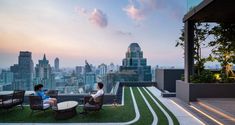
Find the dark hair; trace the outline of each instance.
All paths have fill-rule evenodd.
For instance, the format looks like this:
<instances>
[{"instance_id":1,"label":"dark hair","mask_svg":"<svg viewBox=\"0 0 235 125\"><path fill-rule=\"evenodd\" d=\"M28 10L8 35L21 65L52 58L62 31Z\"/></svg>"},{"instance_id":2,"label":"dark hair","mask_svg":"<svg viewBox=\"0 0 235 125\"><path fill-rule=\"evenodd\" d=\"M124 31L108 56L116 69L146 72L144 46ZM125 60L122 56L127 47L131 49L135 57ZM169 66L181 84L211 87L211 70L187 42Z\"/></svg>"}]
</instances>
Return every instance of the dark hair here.
<instances>
[{"instance_id":1,"label":"dark hair","mask_svg":"<svg viewBox=\"0 0 235 125\"><path fill-rule=\"evenodd\" d=\"M43 85L42 84L38 84L34 86L34 91L38 91L39 89L43 87Z\"/></svg>"},{"instance_id":2,"label":"dark hair","mask_svg":"<svg viewBox=\"0 0 235 125\"><path fill-rule=\"evenodd\" d=\"M102 89L104 85L103 84L102 82L98 82L98 85L100 89Z\"/></svg>"}]
</instances>

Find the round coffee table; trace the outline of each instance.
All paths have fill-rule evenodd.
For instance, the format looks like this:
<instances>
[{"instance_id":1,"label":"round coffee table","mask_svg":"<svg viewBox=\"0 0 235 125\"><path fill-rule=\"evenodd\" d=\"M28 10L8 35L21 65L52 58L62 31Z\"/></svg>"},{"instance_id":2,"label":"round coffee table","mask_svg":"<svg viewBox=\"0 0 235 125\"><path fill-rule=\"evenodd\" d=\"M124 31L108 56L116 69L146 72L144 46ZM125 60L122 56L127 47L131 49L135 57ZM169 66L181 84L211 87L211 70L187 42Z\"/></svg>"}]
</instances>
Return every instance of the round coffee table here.
<instances>
[{"instance_id":1,"label":"round coffee table","mask_svg":"<svg viewBox=\"0 0 235 125\"><path fill-rule=\"evenodd\" d=\"M55 119L67 119L72 117L76 115L77 113L76 108L78 104L78 102L74 101L67 101L63 102L57 104L57 109L53 111L55 111Z\"/></svg>"}]
</instances>

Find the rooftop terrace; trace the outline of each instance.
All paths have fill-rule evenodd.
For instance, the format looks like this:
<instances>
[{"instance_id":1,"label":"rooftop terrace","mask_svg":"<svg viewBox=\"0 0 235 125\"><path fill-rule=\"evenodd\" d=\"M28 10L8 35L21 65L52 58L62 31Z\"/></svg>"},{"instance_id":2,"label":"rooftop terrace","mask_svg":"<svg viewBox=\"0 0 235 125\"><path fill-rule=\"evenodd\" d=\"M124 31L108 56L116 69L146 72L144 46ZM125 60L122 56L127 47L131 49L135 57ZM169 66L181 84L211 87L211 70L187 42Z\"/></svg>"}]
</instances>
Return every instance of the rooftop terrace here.
<instances>
[{"instance_id":1,"label":"rooftop terrace","mask_svg":"<svg viewBox=\"0 0 235 125\"><path fill-rule=\"evenodd\" d=\"M202 124L202 122L183 109L183 108L176 104L169 98L162 98L160 92L157 88L153 87L123 87L123 96L122 103L117 106L105 105L101 111L95 112L91 112L86 115L82 115L78 114L74 117L70 119L66 120L55 120L53 110L48 110L45 112L38 112L33 114L32 116L30 115L31 111L29 106L25 105L23 109L16 107L8 111L1 110L0 113L1 118L0 119L1 124L8 123L6 124L12 123L10 124L19 123L29 124L52 123L66 123L95 124L99 123L100 124L135 124L139 125L148 124L172 125L176 125L183 124L181 125L192 123L196 125ZM81 105L76 108L77 112L81 112L82 108Z\"/></svg>"}]
</instances>

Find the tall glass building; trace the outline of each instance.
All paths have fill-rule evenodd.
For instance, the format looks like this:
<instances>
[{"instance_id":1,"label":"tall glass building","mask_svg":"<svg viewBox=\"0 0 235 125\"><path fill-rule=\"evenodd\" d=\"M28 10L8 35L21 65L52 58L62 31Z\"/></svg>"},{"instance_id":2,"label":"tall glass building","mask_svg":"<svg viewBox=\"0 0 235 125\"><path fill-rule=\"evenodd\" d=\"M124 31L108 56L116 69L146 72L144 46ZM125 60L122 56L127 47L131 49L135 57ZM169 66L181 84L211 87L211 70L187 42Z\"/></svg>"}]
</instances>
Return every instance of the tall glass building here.
<instances>
[{"instance_id":1,"label":"tall glass building","mask_svg":"<svg viewBox=\"0 0 235 125\"><path fill-rule=\"evenodd\" d=\"M13 86L14 90L15 89L32 90L33 84L32 85L33 79L33 67L34 67L32 59L32 53L27 51L20 51L20 54L18 58L18 64L16 64L10 68L14 75Z\"/></svg>"},{"instance_id":2,"label":"tall glass building","mask_svg":"<svg viewBox=\"0 0 235 125\"><path fill-rule=\"evenodd\" d=\"M147 63L147 59L145 58L143 58L143 52L138 44L139 43L131 43L128 48L127 52L126 53L126 59L125 57L122 61L122 66L120 66L120 72L133 72L137 74L138 76L138 80L136 81L151 81L151 66L148 66Z\"/></svg>"}]
</instances>

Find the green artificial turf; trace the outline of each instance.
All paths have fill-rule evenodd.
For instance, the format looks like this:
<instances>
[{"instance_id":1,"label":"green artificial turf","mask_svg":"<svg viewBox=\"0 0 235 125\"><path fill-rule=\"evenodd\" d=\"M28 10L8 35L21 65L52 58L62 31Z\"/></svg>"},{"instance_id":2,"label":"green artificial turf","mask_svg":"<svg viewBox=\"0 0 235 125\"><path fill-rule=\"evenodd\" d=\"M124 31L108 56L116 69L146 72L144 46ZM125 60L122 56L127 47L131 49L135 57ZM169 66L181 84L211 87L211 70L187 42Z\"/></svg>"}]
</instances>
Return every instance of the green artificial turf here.
<instances>
[{"instance_id":1,"label":"green artificial turf","mask_svg":"<svg viewBox=\"0 0 235 125\"><path fill-rule=\"evenodd\" d=\"M126 105L117 107L109 106L105 106L102 108L104 109L97 112L90 112L89 114L85 115L79 115L79 114L70 119L64 120L55 120L54 117L54 113L52 110L48 110L44 113L45 112L35 112L31 117L30 115L31 111L29 107L25 106L23 110L18 107L9 110L8 112L4 111L0 111L0 122L2 123L6 122L15 123L42 123L66 123L87 122L87 123L94 122L126 122L134 119L135 117L135 113L134 109L131 95L130 90L129 88L125 88L125 104ZM82 111L82 107L78 107L76 112L80 112Z\"/></svg>"},{"instance_id":2,"label":"green artificial turf","mask_svg":"<svg viewBox=\"0 0 235 125\"><path fill-rule=\"evenodd\" d=\"M146 98L154 110L157 115L158 119L158 125L168 125L168 121L166 116L164 114L160 109L154 102L150 97L145 91L143 88L140 88L140 90L141 90L143 94Z\"/></svg>"},{"instance_id":3,"label":"green artificial turf","mask_svg":"<svg viewBox=\"0 0 235 125\"><path fill-rule=\"evenodd\" d=\"M162 104L162 102L158 99L146 88L146 89L153 97L162 107L170 116L172 118L174 125L180 125L178 120L172 112L167 108L166 107L166 106Z\"/></svg>"},{"instance_id":4,"label":"green artificial turf","mask_svg":"<svg viewBox=\"0 0 235 125\"><path fill-rule=\"evenodd\" d=\"M145 102L144 101L143 97L141 95L136 87L134 87L133 90L135 97L137 101L137 103L140 113L140 119L135 123L133 124L136 125L151 125L153 120L153 117Z\"/></svg>"},{"instance_id":5,"label":"green artificial turf","mask_svg":"<svg viewBox=\"0 0 235 125\"><path fill-rule=\"evenodd\" d=\"M136 114L135 115L134 107L131 95L130 88L126 86L124 96L125 104L126 105L117 107L109 106L105 106L104 105L103 110L96 112L90 112L89 114L85 115L79 115L79 114L70 119L64 120L55 120L54 117L54 113L52 110L48 110L44 113L45 112L35 112L31 117L30 115L31 111L29 107L25 106L23 110L19 107L16 107L8 111L0 110L0 123L90 123L101 122L99 123L106 122L126 122L130 121L134 119ZM133 125L149 125L153 122L153 117L150 111L144 101L143 98L136 87L133 87L133 92L136 99L137 105L139 109L140 113L140 119ZM160 110L153 101L147 93L141 88L142 92L153 108L157 115L159 120L158 124L165 125L169 124L168 123L168 122L165 115ZM174 125L179 125L178 121L172 113L154 96L154 97L162 106L169 114L172 118L174 122ZM78 107L77 110L78 113L82 111L82 107Z\"/></svg>"}]
</instances>

